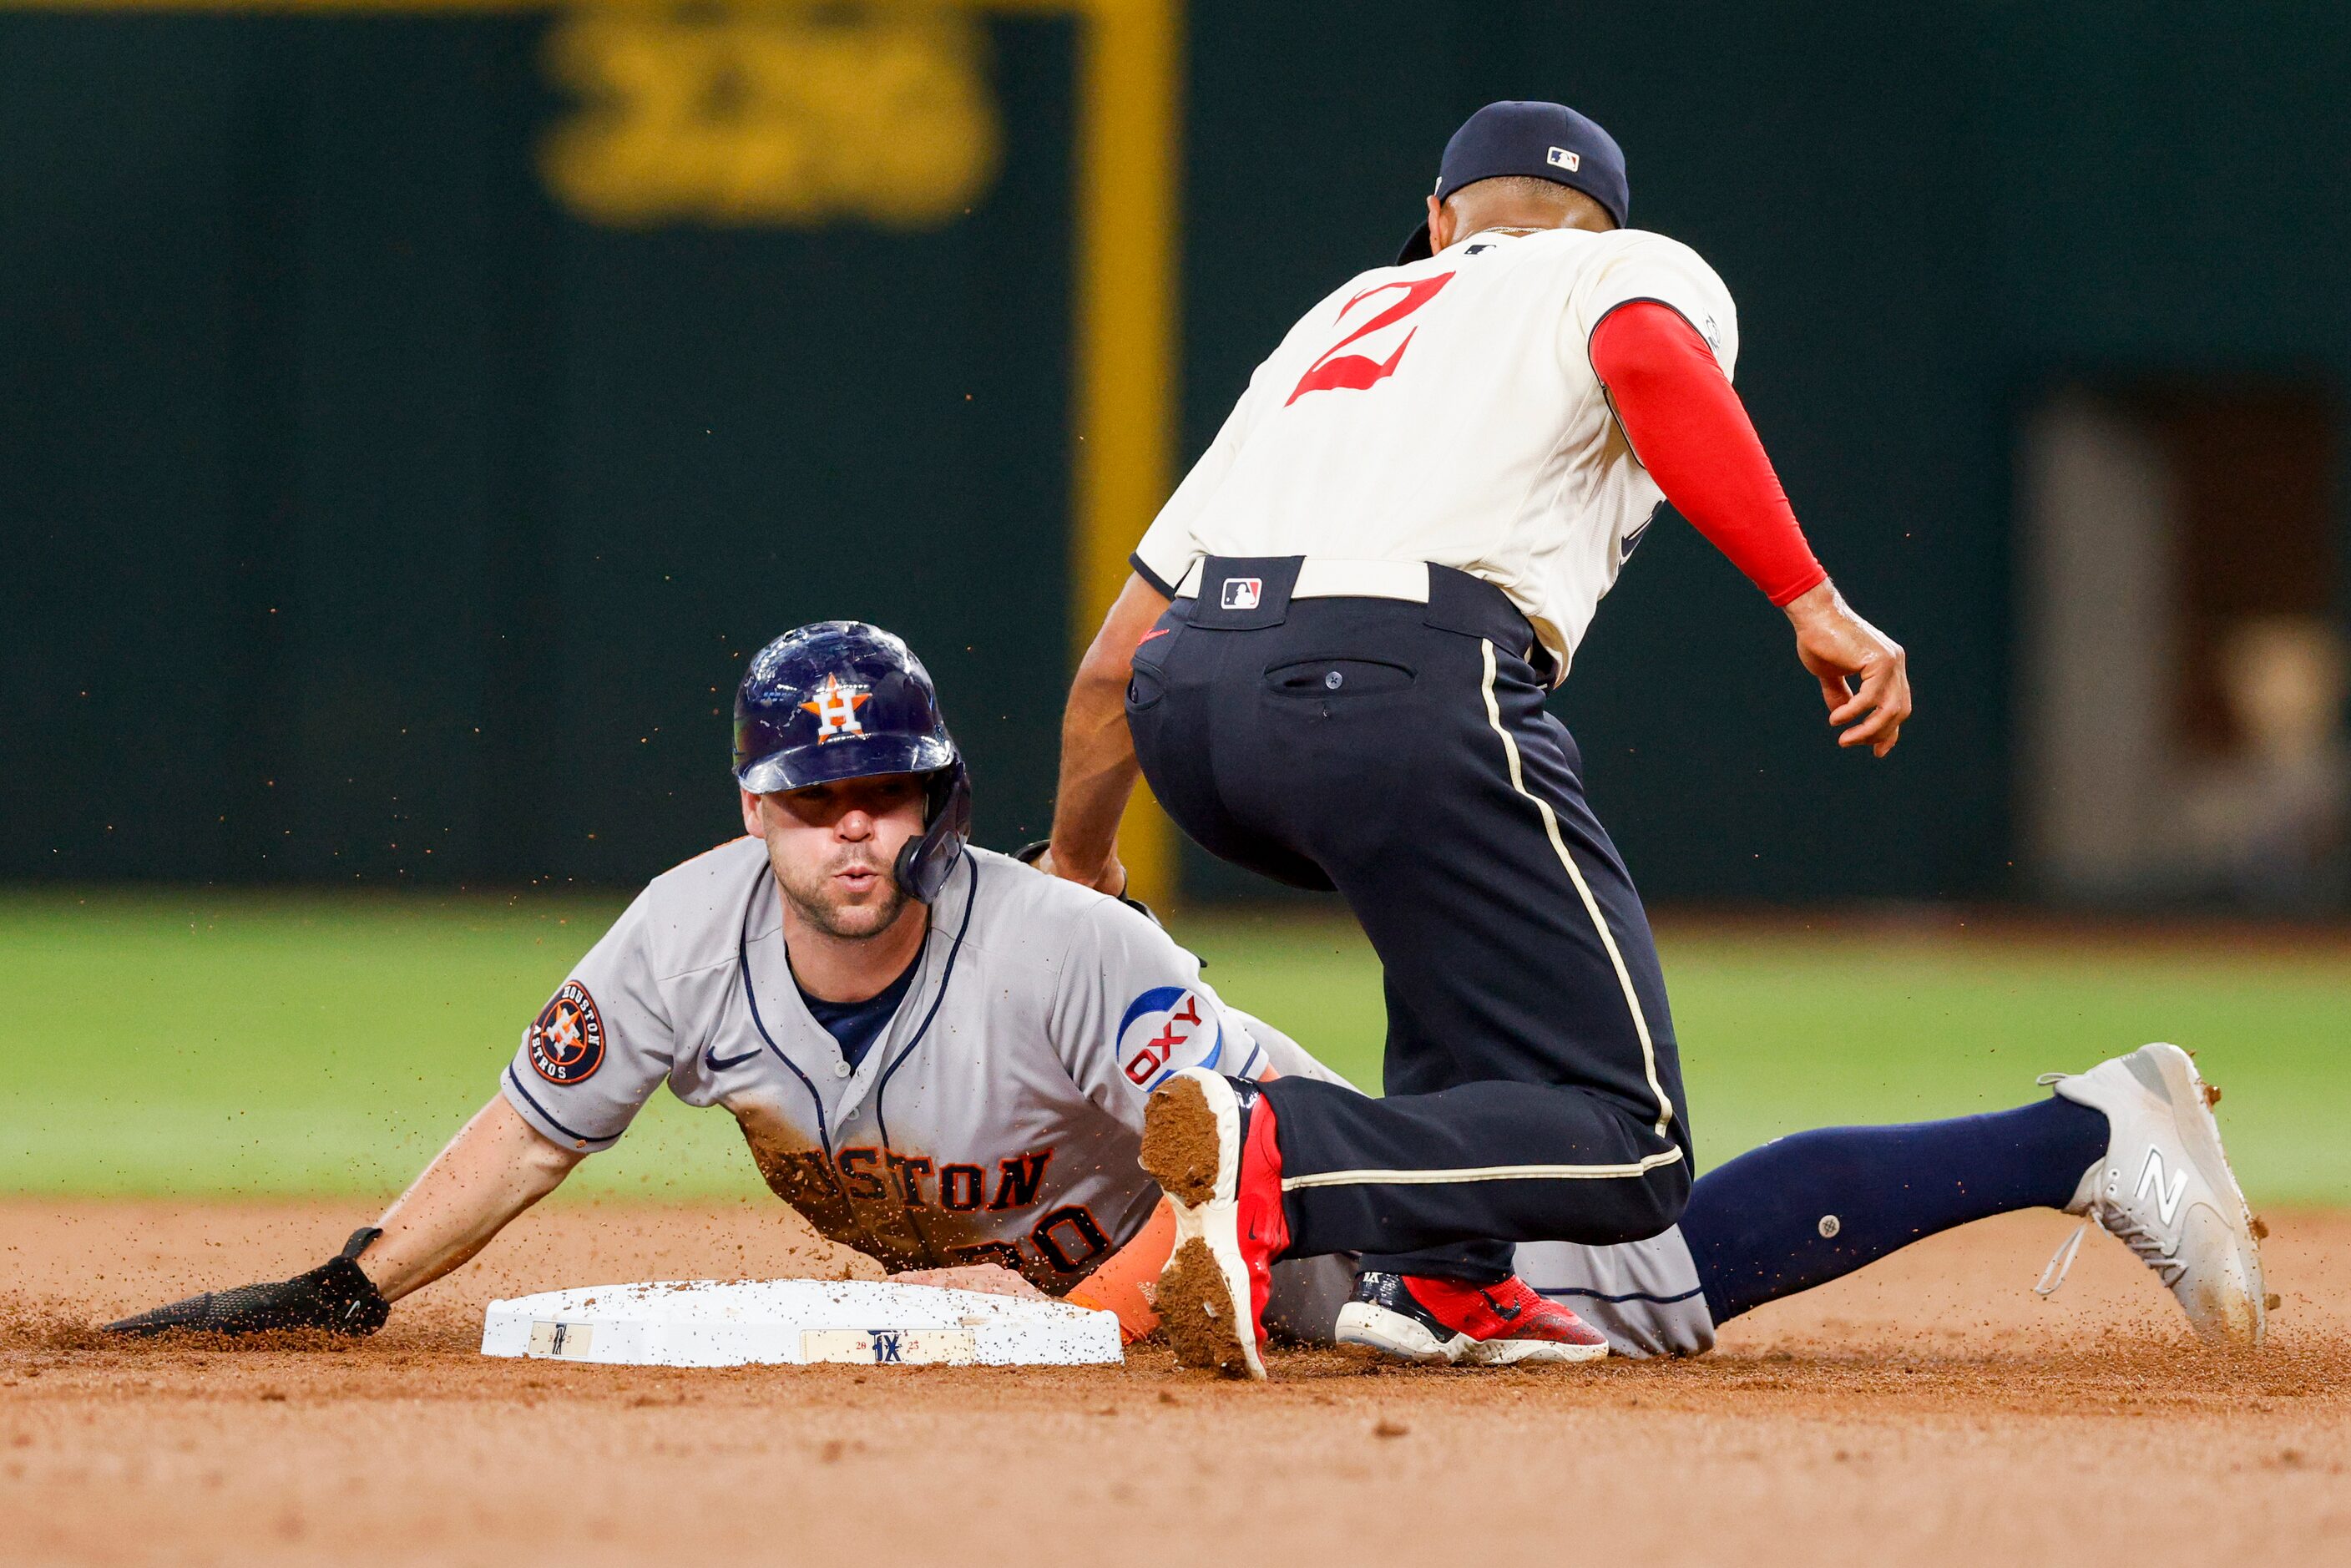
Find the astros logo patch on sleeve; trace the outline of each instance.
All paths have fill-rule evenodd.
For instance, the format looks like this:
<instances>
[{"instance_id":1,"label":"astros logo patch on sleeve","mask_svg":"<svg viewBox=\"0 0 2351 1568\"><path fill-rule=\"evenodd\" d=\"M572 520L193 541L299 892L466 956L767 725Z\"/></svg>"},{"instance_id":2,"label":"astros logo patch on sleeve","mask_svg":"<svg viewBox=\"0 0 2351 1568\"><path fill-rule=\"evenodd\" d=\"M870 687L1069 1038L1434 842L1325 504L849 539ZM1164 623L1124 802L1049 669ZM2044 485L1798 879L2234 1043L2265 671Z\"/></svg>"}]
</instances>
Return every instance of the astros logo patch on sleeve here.
<instances>
[{"instance_id":1,"label":"astros logo patch on sleeve","mask_svg":"<svg viewBox=\"0 0 2351 1568\"><path fill-rule=\"evenodd\" d=\"M1190 1066L1216 1069L1222 1053L1221 1025L1207 1016L1198 994L1184 987L1160 987L1143 993L1129 1005L1120 1023L1117 1047L1123 1070L1131 1082L1148 1091L1175 1071Z\"/></svg>"},{"instance_id":2,"label":"astros logo patch on sleeve","mask_svg":"<svg viewBox=\"0 0 2351 1568\"><path fill-rule=\"evenodd\" d=\"M573 979L566 981L538 1016L529 1030L528 1055L534 1068L543 1079L557 1084L576 1084L593 1075L605 1059L605 1040L600 1015L592 997L580 981Z\"/></svg>"}]
</instances>

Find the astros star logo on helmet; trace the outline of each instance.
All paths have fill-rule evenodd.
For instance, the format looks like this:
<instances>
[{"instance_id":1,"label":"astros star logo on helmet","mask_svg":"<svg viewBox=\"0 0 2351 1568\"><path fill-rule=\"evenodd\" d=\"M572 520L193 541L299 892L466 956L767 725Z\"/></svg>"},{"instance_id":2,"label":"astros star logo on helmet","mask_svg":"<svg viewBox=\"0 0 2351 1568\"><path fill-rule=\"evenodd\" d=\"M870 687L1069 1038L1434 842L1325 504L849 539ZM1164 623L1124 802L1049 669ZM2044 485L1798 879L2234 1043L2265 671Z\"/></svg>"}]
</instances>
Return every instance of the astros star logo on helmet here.
<instances>
[{"instance_id":1,"label":"astros star logo on helmet","mask_svg":"<svg viewBox=\"0 0 2351 1568\"><path fill-rule=\"evenodd\" d=\"M864 733L856 715L856 710L871 699L868 686L843 683L837 674L828 674L811 698L798 706L817 716L819 727L818 744Z\"/></svg>"}]
</instances>

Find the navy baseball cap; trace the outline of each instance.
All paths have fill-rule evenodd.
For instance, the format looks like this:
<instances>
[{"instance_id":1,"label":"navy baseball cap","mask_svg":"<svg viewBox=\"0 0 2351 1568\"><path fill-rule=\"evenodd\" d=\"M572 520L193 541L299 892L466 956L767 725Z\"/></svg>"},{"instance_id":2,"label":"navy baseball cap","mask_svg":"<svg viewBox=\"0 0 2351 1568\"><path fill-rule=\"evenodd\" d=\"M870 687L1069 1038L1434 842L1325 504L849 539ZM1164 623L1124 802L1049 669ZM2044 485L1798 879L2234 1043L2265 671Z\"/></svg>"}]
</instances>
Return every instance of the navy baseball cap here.
<instances>
[{"instance_id":1,"label":"navy baseball cap","mask_svg":"<svg viewBox=\"0 0 2351 1568\"><path fill-rule=\"evenodd\" d=\"M1466 185L1492 177L1519 176L1543 179L1581 192L1597 201L1621 228L1626 222L1630 202L1624 154L1613 138L1594 121L1562 104L1537 101L1503 101L1487 105L1466 120L1447 143L1434 193L1440 203ZM1399 267L1432 255L1425 222L1405 244L1395 261Z\"/></svg>"}]
</instances>

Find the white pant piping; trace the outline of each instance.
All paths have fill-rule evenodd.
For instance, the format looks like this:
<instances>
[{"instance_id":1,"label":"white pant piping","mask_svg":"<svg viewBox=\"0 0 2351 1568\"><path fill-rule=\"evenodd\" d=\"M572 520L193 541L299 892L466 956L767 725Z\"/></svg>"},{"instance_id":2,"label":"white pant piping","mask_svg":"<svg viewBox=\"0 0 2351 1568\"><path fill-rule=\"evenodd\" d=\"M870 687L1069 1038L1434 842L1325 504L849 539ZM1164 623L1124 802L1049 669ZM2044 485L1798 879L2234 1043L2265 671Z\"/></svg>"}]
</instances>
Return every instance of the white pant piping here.
<instances>
[{"instance_id":1,"label":"white pant piping","mask_svg":"<svg viewBox=\"0 0 2351 1568\"><path fill-rule=\"evenodd\" d=\"M1317 1173L1282 1178L1283 1192L1317 1187L1355 1185L1427 1185L1507 1180L1595 1180L1642 1176L1659 1166L1678 1162L1682 1156L1677 1147L1646 1156L1635 1163L1604 1166L1537 1165L1403 1170L1364 1169Z\"/></svg>"},{"instance_id":2,"label":"white pant piping","mask_svg":"<svg viewBox=\"0 0 2351 1568\"><path fill-rule=\"evenodd\" d=\"M1565 844L1552 805L1531 791L1524 785L1520 757L1514 739L1502 722L1494 688L1497 673L1496 652L1490 641L1481 641L1483 665L1482 695L1489 724L1504 746L1512 789L1537 807L1552 845L1577 891L1615 972L1642 1049L1647 1082L1660 1108L1655 1130L1658 1136L1665 1137L1674 1112L1657 1075L1652 1037L1631 976L1597 900Z\"/></svg>"}]
</instances>

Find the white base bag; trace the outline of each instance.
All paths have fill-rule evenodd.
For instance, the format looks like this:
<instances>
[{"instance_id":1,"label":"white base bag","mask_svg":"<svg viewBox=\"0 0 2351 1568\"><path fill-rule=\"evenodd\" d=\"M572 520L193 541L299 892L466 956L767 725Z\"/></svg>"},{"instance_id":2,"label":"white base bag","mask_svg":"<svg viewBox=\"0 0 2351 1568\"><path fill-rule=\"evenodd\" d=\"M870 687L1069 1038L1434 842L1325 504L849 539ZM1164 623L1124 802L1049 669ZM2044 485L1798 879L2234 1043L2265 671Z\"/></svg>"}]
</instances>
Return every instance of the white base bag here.
<instances>
[{"instance_id":1,"label":"white base bag","mask_svg":"<svg viewBox=\"0 0 2351 1568\"><path fill-rule=\"evenodd\" d=\"M1062 1365L1122 1364L1117 1316L1061 1302L884 1281L778 1280L766 1281L645 1282L562 1290L491 1302L486 1311L481 1354L603 1364L674 1366L836 1364L869 1365Z\"/></svg>"}]
</instances>

